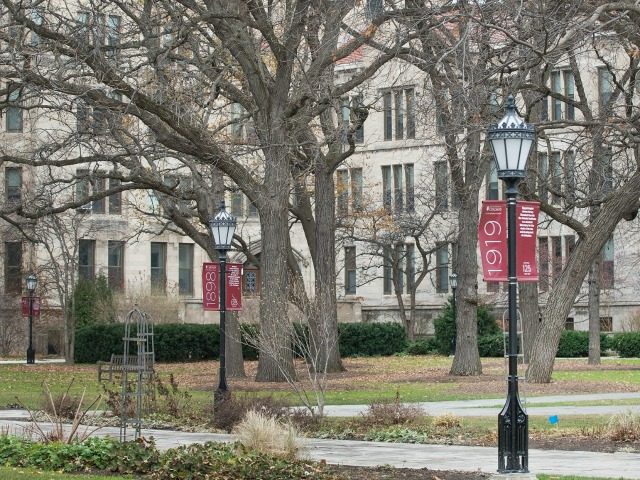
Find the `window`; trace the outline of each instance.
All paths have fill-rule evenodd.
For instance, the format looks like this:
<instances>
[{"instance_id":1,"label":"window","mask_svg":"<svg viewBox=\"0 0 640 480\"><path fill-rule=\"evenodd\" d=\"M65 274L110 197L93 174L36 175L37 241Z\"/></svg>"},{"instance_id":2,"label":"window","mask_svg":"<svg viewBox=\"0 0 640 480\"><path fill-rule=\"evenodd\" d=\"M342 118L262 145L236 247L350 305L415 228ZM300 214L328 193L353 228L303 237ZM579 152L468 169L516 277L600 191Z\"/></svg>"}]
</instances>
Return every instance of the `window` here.
<instances>
[{"instance_id":1,"label":"window","mask_svg":"<svg viewBox=\"0 0 640 480\"><path fill-rule=\"evenodd\" d=\"M487 281L486 284L487 292L492 293L496 293L500 291L500 282L492 281Z\"/></svg>"},{"instance_id":2,"label":"window","mask_svg":"<svg viewBox=\"0 0 640 480\"><path fill-rule=\"evenodd\" d=\"M350 246L344 248L345 264L345 295L356 295L356 246Z\"/></svg>"},{"instance_id":3,"label":"window","mask_svg":"<svg viewBox=\"0 0 640 480\"><path fill-rule=\"evenodd\" d=\"M405 254L405 245L400 243L395 245L394 252L394 258L395 268L393 273L394 277L394 286L397 291L402 294L405 292L405 277L406 273L405 262L406 261Z\"/></svg>"},{"instance_id":4,"label":"window","mask_svg":"<svg viewBox=\"0 0 640 480\"><path fill-rule=\"evenodd\" d=\"M545 237L540 237L538 240L539 264L539 289L542 293L548 291L549 283L549 262L548 239Z\"/></svg>"},{"instance_id":5,"label":"window","mask_svg":"<svg viewBox=\"0 0 640 480\"><path fill-rule=\"evenodd\" d=\"M576 195L575 191L576 189L575 156L575 152L571 151L567 151L564 155L564 174L565 196L565 202L572 204L575 202Z\"/></svg>"},{"instance_id":6,"label":"window","mask_svg":"<svg viewBox=\"0 0 640 480\"><path fill-rule=\"evenodd\" d=\"M86 280L93 280L95 277L95 240L80 239L79 241L78 252L78 273L80 278Z\"/></svg>"},{"instance_id":7,"label":"window","mask_svg":"<svg viewBox=\"0 0 640 480\"><path fill-rule=\"evenodd\" d=\"M116 15L108 15L106 18L106 29L105 42L106 46L111 47L117 47L119 44L120 29L121 21L121 17ZM107 51L113 52L113 48Z\"/></svg>"},{"instance_id":8,"label":"window","mask_svg":"<svg viewBox=\"0 0 640 480\"><path fill-rule=\"evenodd\" d=\"M497 172L497 168L494 161L493 163L492 161L489 173L487 174L486 187L486 200L499 200L499 184Z\"/></svg>"},{"instance_id":9,"label":"window","mask_svg":"<svg viewBox=\"0 0 640 480\"><path fill-rule=\"evenodd\" d=\"M371 20L377 16L381 15L383 12L383 0L366 0L366 5L365 12L367 19Z\"/></svg>"},{"instance_id":10,"label":"window","mask_svg":"<svg viewBox=\"0 0 640 480\"><path fill-rule=\"evenodd\" d=\"M538 153L538 196L541 202L548 202L548 189L547 185L548 171L548 157L546 153Z\"/></svg>"},{"instance_id":11,"label":"window","mask_svg":"<svg viewBox=\"0 0 640 480\"><path fill-rule=\"evenodd\" d=\"M415 138L415 90L412 88L383 92L384 140L390 140L394 139L398 140Z\"/></svg>"},{"instance_id":12,"label":"window","mask_svg":"<svg viewBox=\"0 0 640 480\"><path fill-rule=\"evenodd\" d=\"M4 271L5 293L8 294L22 294L22 242L5 242L5 260Z\"/></svg>"},{"instance_id":13,"label":"window","mask_svg":"<svg viewBox=\"0 0 640 480\"><path fill-rule=\"evenodd\" d=\"M92 201L92 213L97 214L105 214L105 206L106 202L104 197ZM103 178L96 178L92 181L93 193L99 193L105 191L106 180Z\"/></svg>"},{"instance_id":14,"label":"window","mask_svg":"<svg viewBox=\"0 0 640 480\"><path fill-rule=\"evenodd\" d=\"M448 167L446 161L439 161L434 163L435 173L435 207L437 211L444 211L448 209L448 196L449 192L448 171Z\"/></svg>"},{"instance_id":15,"label":"window","mask_svg":"<svg viewBox=\"0 0 640 480\"><path fill-rule=\"evenodd\" d=\"M615 287L614 266L614 245L613 238L610 238L605 245L602 250L601 273L601 288L607 289L611 289Z\"/></svg>"},{"instance_id":16,"label":"window","mask_svg":"<svg viewBox=\"0 0 640 480\"><path fill-rule=\"evenodd\" d=\"M36 26L42 26L44 18L42 12L34 8L29 14L30 20L32 20ZM30 37L30 43L29 41L31 47L37 47L40 43L40 38L38 34L34 32L31 32Z\"/></svg>"},{"instance_id":17,"label":"window","mask_svg":"<svg viewBox=\"0 0 640 480\"><path fill-rule=\"evenodd\" d=\"M565 238L565 259L568 259L572 254L574 250L575 246L575 236L573 235L566 235Z\"/></svg>"},{"instance_id":18,"label":"window","mask_svg":"<svg viewBox=\"0 0 640 480\"><path fill-rule=\"evenodd\" d=\"M407 243L405 246L406 255L405 253L405 266L406 282L408 293L414 288L415 284L415 274L416 270L415 263L415 245L412 243Z\"/></svg>"},{"instance_id":19,"label":"window","mask_svg":"<svg viewBox=\"0 0 640 480\"><path fill-rule=\"evenodd\" d=\"M166 260L167 244L159 242L151 242L150 261L150 271L151 293L166 293Z\"/></svg>"},{"instance_id":20,"label":"window","mask_svg":"<svg viewBox=\"0 0 640 480\"><path fill-rule=\"evenodd\" d=\"M565 330L572 331L574 330L574 318L572 317L567 317L565 323Z\"/></svg>"},{"instance_id":21,"label":"window","mask_svg":"<svg viewBox=\"0 0 640 480\"><path fill-rule=\"evenodd\" d=\"M552 261L552 268L553 280L556 281L559 277L562 271L562 237L558 236L551 237Z\"/></svg>"},{"instance_id":22,"label":"window","mask_svg":"<svg viewBox=\"0 0 640 480\"><path fill-rule=\"evenodd\" d=\"M352 208L354 212L359 212L363 210L363 173L362 168L350 168L351 182Z\"/></svg>"},{"instance_id":23,"label":"window","mask_svg":"<svg viewBox=\"0 0 640 480\"><path fill-rule=\"evenodd\" d=\"M551 176L550 180L551 188L551 200L552 204L557 205L561 203L562 193L563 167L562 168L561 156L560 152L552 152L551 157Z\"/></svg>"},{"instance_id":24,"label":"window","mask_svg":"<svg viewBox=\"0 0 640 480\"><path fill-rule=\"evenodd\" d=\"M77 170L76 173L77 181L75 187L76 201L85 201L89 197L90 193L89 173L88 170ZM86 211L91 211L91 204L90 202L86 204L79 207L79 210Z\"/></svg>"},{"instance_id":25,"label":"window","mask_svg":"<svg viewBox=\"0 0 640 480\"><path fill-rule=\"evenodd\" d=\"M179 246L179 277L178 281L179 285L179 295L193 295L194 290L193 285L193 268L194 244L180 243Z\"/></svg>"},{"instance_id":26,"label":"window","mask_svg":"<svg viewBox=\"0 0 640 480\"><path fill-rule=\"evenodd\" d=\"M348 201L349 195L348 186L349 182L348 177L348 170L337 170L337 182L336 186L337 190L337 212L339 216L346 216L348 213Z\"/></svg>"},{"instance_id":27,"label":"window","mask_svg":"<svg viewBox=\"0 0 640 480\"><path fill-rule=\"evenodd\" d=\"M389 295L393 293L393 262L392 255L391 246L383 246L383 295Z\"/></svg>"},{"instance_id":28,"label":"window","mask_svg":"<svg viewBox=\"0 0 640 480\"><path fill-rule=\"evenodd\" d=\"M603 332L612 332L613 328L613 323L611 315L606 317L600 317L600 331Z\"/></svg>"},{"instance_id":29,"label":"window","mask_svg":"<svg viewBox=\"0 0 640 480\"><path fill-rule=\"evenodd\" d=\"M599 103L600 111L603 112L610 107L609 105L614 89L613 76L610 70L605 67L598 68Z\"/></svg>"},{"instance_id":30,"label":"window","mask_svg":"<svg viewBox=\"0 0 640 480\"><path fill-rule=\"evenodd\" d=\"M362 95L357 95L350 98L342 98L340 102L340 117L341 139L343 143L348 144L348 139L349 131L351 127L351 123L356 124L361 120L357 117L360 115L360 110L364 108L363 103ZM364 143L364 123L353 131L353 137L354 143L359 144Z\"/></svg>"},{"instance_id":31,"label":"window","mask_svg":"<svg viewBox=\"0 0 640 480\"><path fill-rule=\"evenodd\" d=\"M91 133L91 108L82 100L78 100L76 103L76 128L78 133L82 134Z\"/></svg>"},{"instance_id":32,"label":"window","mask_svg":"<svg viewBox=\"0 0 640 480\"><path fill-rule=\"evenodd\" d=\"M22 178L22 168L18 167L7 167L5 170L5 195L7 203L21 203Z\"/></svg>"},{"instance_id":33,"label":"window","mask_svg":"<svg viewBox=\"0 0 640 480\"><path fill-rule=\"evenodd\" d=\"M242 217L244 214L243 207L244 195L239 189L235 189L237 190L232 191L230 195L231 204L230 205L230 212L232 216L238 217Z\"/></svg>"},{"instance_id":34,"label":"window","mask_svg":"<svg viewBox=\"0 0 640 480\"><path fill-rule=\"evenodd\" d=\"M122 192L118 192L109 196L109 214L122 214ZM109 179L109 189L117 188L121 186L121 179Z\"/></svg>"},{"instance_id":35,"label":"window","mask_svg":"<svg viewBox=\"0 0 640 480\"><path fill-rule=\"evenodd\" d=\"M414 188L414 164L407 164L403 165L399 164L391 166L382 166L383 194L383 206L388 211L394 211L395 213L412 212L415 210Z\"/></svg>"},{"instance_id":36,"label":"window","mask_svg":"<svg viewBox=\"0 0 640 480\"><path fill-rule=\"evenodd\" d=\"M256 205L247 198L248 210L248 217L257 217L258 215L258 211Z\"/></svg>"},{"instance_id":37,"label":"window","mask_svg":"<svg viewBox=\"0 0 640 480\"><path fill-rule=\"evenodd\" d=\"M448 281L449 261L448 244L441 244L436 251L436 292L441 293L447 293L449 289Z\"/></svg>"},{"instance_id":38,"label":"window","mask_svg":"<svg viewBox=\"0 0 640 480\"><path fill-rule=\"evenodd\" d=\"M251 263L245 263L243 270L243 291L245 295L250 296L257 296L260 291L260 273L259 268L255 265Z\"/></svg>"},{"instance_id":39,"label":"window","mask_svg":"<svg viewBox=\"0 0 640 480\"><path fill-rule=\"evenodd\" d=\"M551 91L555 94L574 100L575 96L575 81L573 73L570 69L551 72ZM552 120L575 120L575 109L573 105L568 103L562 102L559 98L551 97L551 106Z\"/></svg>"},{"instance_id":40,"label":"window","mask_svg":"<svg viewBox=\"0 0 640 480\"><path fill-rule=\"evenodd\" d=\"M122 291L124 288L124 242L120 241L108 241L108 279L109 287L115 291Z\"/></svg>"},{"instance_id":41,"label":"window","mask_svg":"<svg viewBox=\"0 0 640 480\"><path fill-rule=\"evenodd\" d=\"M22 88L15 85L8 86L8 105L6 109L6 131L9 133L18 133L23 132L23 110L21 105L22 95Z\"/></svg>"}]
</instances>

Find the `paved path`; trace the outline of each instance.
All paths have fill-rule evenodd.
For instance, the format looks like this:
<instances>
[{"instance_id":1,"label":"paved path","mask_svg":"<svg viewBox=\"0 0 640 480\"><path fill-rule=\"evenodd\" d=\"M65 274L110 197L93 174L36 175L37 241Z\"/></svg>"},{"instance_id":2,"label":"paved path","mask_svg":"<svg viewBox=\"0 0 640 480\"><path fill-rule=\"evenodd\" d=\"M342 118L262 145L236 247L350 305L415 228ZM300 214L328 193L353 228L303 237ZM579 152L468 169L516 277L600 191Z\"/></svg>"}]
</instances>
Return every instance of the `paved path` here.
<instances>
[{"instance_id":1,"label":"paved path","mask_svg":"<svg viewBox=\"0 0 640 480\"><path fill-rule=\"evenodd\" d=\"M474 472L496 473L497 464L497 448L438 445L426 445L336 440L306 439L304 442L303 455L314 460L324 460L328 463L363 466L389 465L407 468L428 468L436 470L456 470ZM531 449L529 453L529 469L533 473L611 477L630 479L640 479L640 455L636 453L616 453L612 454L576 451L559 451ZM148 438L153 436L158 447L163 450L181 445L211 441L233 441L232 435L201 433L191 433L149 429L143 431L143 435ZM0 421L0 428L9 426L11 433L19 433L27 422ZM119 437L119 428L105 427L94 433L98 435Z\"/></svg>"}]
</instances>

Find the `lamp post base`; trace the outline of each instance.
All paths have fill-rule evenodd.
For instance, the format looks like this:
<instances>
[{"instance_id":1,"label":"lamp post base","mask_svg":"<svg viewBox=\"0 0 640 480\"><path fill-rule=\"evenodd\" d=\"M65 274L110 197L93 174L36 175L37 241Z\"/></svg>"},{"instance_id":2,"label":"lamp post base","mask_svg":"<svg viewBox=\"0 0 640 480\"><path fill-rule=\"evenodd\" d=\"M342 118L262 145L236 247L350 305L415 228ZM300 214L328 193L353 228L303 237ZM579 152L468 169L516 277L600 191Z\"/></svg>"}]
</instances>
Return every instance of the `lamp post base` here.
<instances>
[{"instance_id":1,"label":"lamp post base","mask_svg":"<svg viewBox=\"0 0 640 480\"><path fill-rule=\"evenodd\" d=\"M27 351L27 359L26 363L29 364L35 364L35 352L33 348L28 348Z\"/></svg>"},{"instance_id":2,"label":"lamp post base","mask_svg":"<svg viewBox=\"0 0 640 480\"><path fill-rule=\"evenodd\" d=\"M499 461L498 472L505 474L528 473L528 416L522 407L517 394L509 395L505 404L498 417L498 449Z\"/></svg>"}]
</instances>

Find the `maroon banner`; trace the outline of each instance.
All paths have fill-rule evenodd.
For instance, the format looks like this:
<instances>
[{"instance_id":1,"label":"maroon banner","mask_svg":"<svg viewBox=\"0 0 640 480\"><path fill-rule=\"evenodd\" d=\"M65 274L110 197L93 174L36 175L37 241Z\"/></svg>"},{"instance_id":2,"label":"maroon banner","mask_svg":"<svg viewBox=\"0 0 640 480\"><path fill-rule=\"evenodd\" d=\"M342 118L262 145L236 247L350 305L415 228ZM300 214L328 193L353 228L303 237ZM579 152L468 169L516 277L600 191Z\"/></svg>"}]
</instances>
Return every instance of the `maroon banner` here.
<instances>
[{"instance_id":1,"label":"maroon banner","mask_svg":"<svg viewBox=\"0 0 640 480\"><path fill-rule=\"evenodd\" d=\"M536 259L537 235L538 217L540 206L540 202L526 201L518 201L516 205L516 260L517 268L516 273L518 282L538 282L538 271Z\"/></svg>"},{"instance_id":2,"label":"maroon banner","mask_svg":"<svg viewBox=\"0 0 640 480\"><path fill-rule=\"evenodd\" d=\"M220 309L219 292L219 263L203 263L202 272L203 307L204 310L216 311Z\"/></svg>"},{"instance_id":3,"label":"maroon banner","mask_svg":"<svg viewBox=\"0 0 640 480\"><path fill-rule=\"evenodd\" d=\"M40 316L41 306L40 301L40 297L33 297L32 312L33 316ZM23 317L29 316L29 297L21 297L21 308Z\"/></svg>"},{"instance_id":4,"label":"maroon banner","mask_svg":"<svg viewBox=\"0 0 640 480\"><path fill-rule=\"evenodd\" d=\"M220 311L220 306L219 284L220 270L219 263L203 263L202 274L203 304L203 309L211 311ZM226 298L225 305L227 311L238 311L242 310L242 270L243 264L239 263L227 263L226 268Z\"/></svg>"},{"instance_id":5,"label":"maroon banner","mask_svg":"<svg viewBox=\"0 0 640 480\"><path fill-rule=\"evenodd\" d=\"M229 311L242 311L242 270L243 264L239 263L228 263L226 267L227 278L226 289L226 309Z\"/></svg>"},{"instance_id":6,"label":"maroon banner","mask_svg":"<svg viewBox=\"0 0 640 480\"><path fill-rule=\"evenodd\" d=\"M482 263L483 275L485 281L507 281L508 274L507 237L507 222L506 224L507 211L506 202L498 200L483 201L478 229L478 236Z\"/></svg>"}]
</instances>

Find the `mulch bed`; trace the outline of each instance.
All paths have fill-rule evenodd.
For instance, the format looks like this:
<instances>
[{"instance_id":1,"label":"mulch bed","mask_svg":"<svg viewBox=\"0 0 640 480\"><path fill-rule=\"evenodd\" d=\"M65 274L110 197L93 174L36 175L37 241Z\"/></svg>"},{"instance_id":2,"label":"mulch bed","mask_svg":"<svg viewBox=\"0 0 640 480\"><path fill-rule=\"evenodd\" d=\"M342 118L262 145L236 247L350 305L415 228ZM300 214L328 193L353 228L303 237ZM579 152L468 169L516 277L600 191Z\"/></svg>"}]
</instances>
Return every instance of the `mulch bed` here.
<instances>
[{"instance_id":1,"label":"mulch bed","mask_svg":"<svg viewBox=\"0 0 640 480\"><path fill-rule=\"evenodd\" d=\"M384 467L363 467L341 466L330 466L329 470L352 480L463 480L477 480L490 478L491 474L475 472L444 471L425 469L415 469Z\"/></svg>"}]
</instances>

